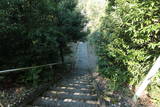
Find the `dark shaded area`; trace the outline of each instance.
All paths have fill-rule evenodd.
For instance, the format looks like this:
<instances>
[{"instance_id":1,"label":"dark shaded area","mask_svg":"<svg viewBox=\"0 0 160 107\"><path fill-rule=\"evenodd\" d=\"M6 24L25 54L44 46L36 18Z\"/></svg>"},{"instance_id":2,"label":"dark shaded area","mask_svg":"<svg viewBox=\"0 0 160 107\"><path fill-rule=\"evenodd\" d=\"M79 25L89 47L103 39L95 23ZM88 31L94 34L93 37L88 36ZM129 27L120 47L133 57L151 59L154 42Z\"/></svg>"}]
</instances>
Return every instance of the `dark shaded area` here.
<instances>
[{"instance_id":1,"label":"dark shaded area","mask_svg":"<svg viewBox=\"0 0 160 107\"><path fill-rule=\"evenodd\" d=\"M57 62L61 59L63 63L63 56L67 54L68 50L69 50L68 45L71 42L75 42L84 38L86 35L82 30L86 21L85 17L77 10L75 9L77 1L73 0L67 0L69 1L63 0L59 1L47 0L9 0L0 0L0 16L1 14L0 23L0 60L0 70L30 66L44 64Z\"/></svg>"}]
</instances>

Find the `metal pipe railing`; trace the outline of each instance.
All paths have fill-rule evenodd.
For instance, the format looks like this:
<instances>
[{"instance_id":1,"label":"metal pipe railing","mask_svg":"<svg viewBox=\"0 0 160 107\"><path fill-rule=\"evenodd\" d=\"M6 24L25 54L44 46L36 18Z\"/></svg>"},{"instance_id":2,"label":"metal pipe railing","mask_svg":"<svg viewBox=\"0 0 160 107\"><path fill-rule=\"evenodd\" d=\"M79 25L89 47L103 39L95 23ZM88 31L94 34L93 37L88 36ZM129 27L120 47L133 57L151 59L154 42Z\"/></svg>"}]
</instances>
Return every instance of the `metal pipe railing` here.
<instances>
[{"instance_id":1,"label":"metal pipe railing","mask_svg":"<svg viewBox=\"0 0 160 107\"><path fill-rule=\"evenodd\" d=\"M0 73L1 74L13 72L24 70L27 70L35 68L40 68L48 66L51 68L53 67L51 66L58 65L62 64L62 62L58 62L60 63L53 63L42 65L30 67L26 67L14 69L5 70L1 70ZM77 51L78 46L76 46L76 50L75 51ZM77 43L77 45L78 45L78 44ZM75 52L75 53L76 53L77 52Z\"/></svg>"},{"instance_id":2,"label":"metal pipe railing","mask_svg":"<svg viewBox=\"0 0 160 107\"><path fill-rule=\"evenodd\" d=\"M35 68L40 68L48 66L51 67L55 65L59 65L63 63L50 63L52 64L38 65L40 66L27 67L20 68L14 69L4 70L0 71L0 74L8 73L13 72L19 71L32 69Z\"/></svg>"}]
</instances>

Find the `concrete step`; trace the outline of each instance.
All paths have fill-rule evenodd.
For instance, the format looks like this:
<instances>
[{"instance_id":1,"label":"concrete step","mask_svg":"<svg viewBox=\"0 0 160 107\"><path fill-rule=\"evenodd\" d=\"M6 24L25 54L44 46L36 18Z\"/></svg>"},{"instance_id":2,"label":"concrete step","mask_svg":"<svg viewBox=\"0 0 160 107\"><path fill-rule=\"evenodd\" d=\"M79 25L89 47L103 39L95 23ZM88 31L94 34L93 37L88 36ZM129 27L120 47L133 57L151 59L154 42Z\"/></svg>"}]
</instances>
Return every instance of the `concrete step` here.
<instances>
[{"instance_id":1,"label":"concrete step","mask_svg":"<svg viewBox=\"0 0 160 107\"><path fill-rule=\"evenodd\" d=\"M82 92L76 93L77 92L70 94L72 93L61 92L51 91L47 91L49 92L45 93L43 97L55 98L60 99L67 99L82 100L93 100L93 101L97 100L97 95L96 94L84 93L80 93Z\"/></svg>"},{"instance_id":2,"label":"concrete step","mask_svg":"<svg viewBox=\"0 0 160 107\"><path fill-rule=\"evenodd\" d=\"M76 84L70 85L62 84L64 85L60 85L56 88L60 88L71 89L94 89L94 87L90 85L81 85L77 84L76 86Z\"/></svg>"},{"instance_id":3,"label":"concrete step","mask_svg":"<svg viewBox=\"0 0 160 107\"><path fill-rule=\"evenodd\" d=\"M24 107L43 107L41 106L37 106L31 105L27 105Z\"/></svg>"},{"instance_id":4,"label":"concrete step","mask_svg":"<svg viewBox=\"0 0 160 107\"><path fill-rule=\"evenodd\" d=\"M62 85L73 86L81 85L86 86L93 86L93 83L91 82L85 82L79 81L75 81L71 80L73 81L69 82L66 81L58 85L58 86ZM51 86L51 88L53 87L55 86Z\"/></svg>"},{"instance_id":5,"label":"concrete step","mask_svg":"<svg viewBox=\"0 0 160 107\"><path fill-rule=\"evenodd\" d=\"M56 87L51 87L50 90L55 90L64 89L77 90L75 89L82 90L94 90L94 87L90 85L77 85L79 84L72 86L74 85L60 85Z\"/></svg>"},{"instance_id":6,"label":"concrete step","mask_svg":"<svg viewBox=\"0 0 160 107\"><path fill-rule=\"evenodd\" d=\"M62 92L71 93L93 93L94 94L95 93L95 89L89 89L81 88L83 89L78 89L72 88L74 89L70 88L67 88L67 89L64 87L59 87L55 88L53 90L53 88L49 90L52 91Z\"/></svg>"},{"instance_id":7,"label":"concrete step","mask_svg":"<svg viewBox=\"0 0 160 107\"><path fill-rule=\"evenodd\" d=\"M76 86L74 87L79 86L80 86L93 87L93 84L85 83L65 83L61 84L61 86L65 86L68 87L66 86L71 87L72 85L72 87Z\"/></svg>"},{"instance_id":8,"label":"concrete step","mask_svg":"<svg viewBox=\"0 0 160 107\"><path fill-rule=\"evenodd\" d=\"M92 80L85 79L81 78L83 79L72 79L63 81L63 83L67 84L70 83L74 84L75 83L81 83L88 84L92 83Z\"/></svg>"},{"instance_id":9,"label":"concrete step","mask_svg":"<svg viewBox=\"0 0 160 107\"><path fill-rule=\"evenodd\" d=\"M98 102L88 101L84 102L70 99L66 99L62 100L49 98L40 98L32 105L37 105L41 107L98 107Z\"/></svg>"}]
</instances>

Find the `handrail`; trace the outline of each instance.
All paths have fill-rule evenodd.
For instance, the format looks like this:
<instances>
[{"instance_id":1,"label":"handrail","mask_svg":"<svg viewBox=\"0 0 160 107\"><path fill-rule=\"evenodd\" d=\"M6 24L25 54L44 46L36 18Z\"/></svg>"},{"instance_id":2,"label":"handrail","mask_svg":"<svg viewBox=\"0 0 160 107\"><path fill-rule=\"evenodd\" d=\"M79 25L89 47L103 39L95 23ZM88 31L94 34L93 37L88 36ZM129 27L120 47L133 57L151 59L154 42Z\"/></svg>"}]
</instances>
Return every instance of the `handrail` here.
<instances>
[{"instance_id":1,"label":"handrail","mask_svg":"<svg viewBox=\"0 0 160 107\"><path fill-rule=\"evenodd\" d=\"M12 72L24 70L27 70L35 68L40 68L48 66L59 65L63 63L50 63L52 64L38 65L40 66L27 67L14 69L4 70L0 71L0 75L1 74Z\"/></svg>"}]
</instances>

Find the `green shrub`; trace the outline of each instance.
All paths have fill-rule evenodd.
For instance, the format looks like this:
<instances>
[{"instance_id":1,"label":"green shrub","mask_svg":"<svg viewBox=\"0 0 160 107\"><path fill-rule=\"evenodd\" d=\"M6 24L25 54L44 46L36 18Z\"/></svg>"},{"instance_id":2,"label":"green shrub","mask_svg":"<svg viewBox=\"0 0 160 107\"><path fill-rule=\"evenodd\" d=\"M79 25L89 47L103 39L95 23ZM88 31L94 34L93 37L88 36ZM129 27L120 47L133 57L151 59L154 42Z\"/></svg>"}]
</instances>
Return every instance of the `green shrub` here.
<instances>
[{"instance_id":1,"label":"green shrub","mask_svg":"<svg viewBox=\"0 0 160 107\"><path fill-rule=\"evenodd\" d=\"M160 14L159 5L160 7L160 2L156 0L148 0L144 1L138 0L115 0L110 2L106 9L106 15L103 19L103 23L100 29L100 33L93 35L94 42L95 42L98 49L97 50L99 57L99 64L100 72L106 76L106 77L111 79L116 85L115 90L123 86L125 87L126 85L131 87L134 89L144 77L148 72L156 58L160 55L160 19L159 21ZM153 87L154 85L152 84L149 86ZM157 78L160 78L158 73ZM157 80L153 80L153 82Z\"/></svg>"}]
</instances>

